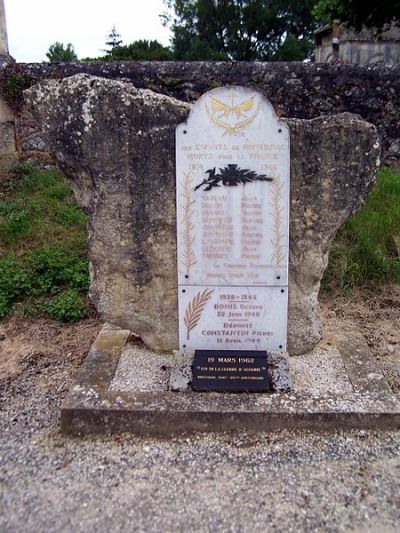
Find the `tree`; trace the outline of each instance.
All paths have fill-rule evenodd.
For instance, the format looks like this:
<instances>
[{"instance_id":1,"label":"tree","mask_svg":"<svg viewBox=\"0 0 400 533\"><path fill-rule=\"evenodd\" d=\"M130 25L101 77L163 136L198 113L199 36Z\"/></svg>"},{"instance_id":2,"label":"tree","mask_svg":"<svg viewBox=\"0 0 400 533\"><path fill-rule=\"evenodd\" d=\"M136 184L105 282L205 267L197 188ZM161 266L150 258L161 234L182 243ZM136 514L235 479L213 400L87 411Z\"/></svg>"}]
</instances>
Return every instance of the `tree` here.
<instances>
[{"instance_id":1,"label":"tree","mask_svg":"<svg viewBox=\"0 0 400 533\"><path fill-rule=\"evenodd\" d=\"M56 42L50 45L48 50L46 54L47 59L52 63L65 62L72 62L78 60L77 54L76 54L73 46L70 42L65 46L61 42Z\"/></svg>"},{"instance_id":2,"label":"tree","mask_svg":"<svg viewBox=\"0 0 400 533\"><path fill-rule=\"evenodd\" d=\"M121 36L117 31L115 26L114 24L109 34L107 35L105 44L107 47L107 49L102 50L108 54L110 54L113 50L115 48L121 46L123 42Z\"/></svg>"},{"instance_id":3,"label":"tree","mask_svg":"<svg viewBox=\"0 0 400 533\"><path fill-rule=\"evenodd\" d=\"M150 41L144 40L138 40L128 45L118 46L114 47L105 59L112 60L172 60L172 54L169 48L163 46L162 44L155 40Z\"/></svg>"},{"instance_id":4,"label":"tree","mask_svg":"<svg viewBox=\"0 0 400 533\"><path fill-rule=\"evenodd\" d=\"M359 30L364 26L381 30L386 24L390 24L394 19L399 20L400 16L400 0L387 0L380 2L369 3L364 0L320 0L313 9L313 13L318 20L327 24L331 23L336 18L347 25Z\"/></svg>"},{"instance_id":5,"label":"tree","mask_svg":"<svg viewBox=\"0 0 400 533\"><path fill-rule=\"evenodd\" d=\"M315 21L311 12L316 0L305 0L301 2L294 0L164 0L169 10L162 16L164 24L170 26L173 34L172 46L175 59L199 60L203 59L218 60L269 60L280 59L282 55L288 60L300 60L308 57L313 48L312 33L314 29ZM281 48L286 51L281 53Z\"/></svg>"}]
</instances>

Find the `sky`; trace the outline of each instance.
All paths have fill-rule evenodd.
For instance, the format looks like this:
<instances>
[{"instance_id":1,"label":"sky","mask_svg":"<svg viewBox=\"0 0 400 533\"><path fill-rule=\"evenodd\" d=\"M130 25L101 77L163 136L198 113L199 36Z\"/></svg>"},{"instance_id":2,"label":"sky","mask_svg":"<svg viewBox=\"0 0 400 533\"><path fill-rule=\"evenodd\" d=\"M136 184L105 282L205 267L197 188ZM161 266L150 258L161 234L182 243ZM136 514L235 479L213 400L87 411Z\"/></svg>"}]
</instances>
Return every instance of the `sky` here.
<instances>
[{"instance_id":1,"label":"sky","mask_svg":"<svg viewBox=\"0 0 400 533\"><path fill-rule=\"evenodd\" d=\"M128 44L139 39L156 39L164 45L169 45L170 31L162 26L159 16L166 8L161 0L4 0L6 13L9 49L11 55L19 62L39 62L46 61L46 52L51 44L58 41L64 44L72 43L79 58L90 57L98 57L105 46L105 40L113 25L122 36L123 44Z\"/></svg>"}]
</instances>

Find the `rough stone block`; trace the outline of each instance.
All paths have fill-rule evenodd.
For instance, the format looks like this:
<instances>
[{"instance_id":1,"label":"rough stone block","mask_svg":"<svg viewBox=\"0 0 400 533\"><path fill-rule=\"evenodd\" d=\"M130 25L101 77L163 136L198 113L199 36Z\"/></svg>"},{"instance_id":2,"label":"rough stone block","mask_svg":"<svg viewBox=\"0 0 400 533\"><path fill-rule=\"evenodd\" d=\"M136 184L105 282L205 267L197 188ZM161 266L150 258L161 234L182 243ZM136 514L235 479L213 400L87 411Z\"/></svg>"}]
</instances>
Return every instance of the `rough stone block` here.
<instances>
[{"instance_id":1,"label":"rough stone block","mask_svg":"<svg viewBox=\"0 0 400 533\"><path fill-rule=\"evenodd\" d=\"M13 112L3 98L0 95L0 121L1 123L6 122L13 122L15 118Z\"/></svg>"},{"instance_id":2,"label":"rough stone block","mask_svg":"<svg viewBox=\"0 0 400 533\"><path fill-rule=\"evenodd\" d=\"M11 120L6 122L0 122L0 181L9 179L12 170L18 162L18 154L16 148L14 123Z\"/></svg>"},{"instance_id":3,"label":"rough stone block","mask_svg":"<svg viewBox=\"0 0 400 533\"><path fill-rule=\"evenodd\" d=\"M89 215L89 252L91 264L91 298L105 320L134 332L153 350L176 349L178 344L176 252L175 165L175 127L187 118L191 106L178 100L146 90L137 89L128 83L83 75L77 75L60 81L49 80L30 89L26 95L32 111L41 124L44 138L54 159L70 181L79 203ZM373 184L379 160L379 143L375 127L354 115L344 114L310 120L287 119L291 134L291 188L289 286L289 354L299 354L310 350L320 339L321 331L318 302L320 281L327 264L330 245L337 230L362 204Z\"/></svg>"},{"instance_id":4,"label":"rough stone block","mask_svg":"<svg viewBox=\"0 0 400 533\"><path fill-rule=\"evenodd\" d=\"M15 133L15 127L13 121L9 121L5 122L0 122L0 154L12 154L16 152Z\"/></svg>"}]
</instances>

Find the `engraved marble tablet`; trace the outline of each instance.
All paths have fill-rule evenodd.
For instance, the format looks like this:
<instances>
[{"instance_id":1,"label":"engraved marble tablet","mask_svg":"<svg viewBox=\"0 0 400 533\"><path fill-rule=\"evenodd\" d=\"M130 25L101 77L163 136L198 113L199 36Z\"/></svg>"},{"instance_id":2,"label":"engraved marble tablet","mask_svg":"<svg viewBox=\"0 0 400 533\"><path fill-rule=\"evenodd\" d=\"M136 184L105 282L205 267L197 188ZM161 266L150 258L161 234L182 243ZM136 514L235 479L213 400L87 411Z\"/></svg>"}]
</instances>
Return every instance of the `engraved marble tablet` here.
<instances>
[{"instance_id":1,"label":"engraved marble tablet","mask_svg":"<svg viewBox=\"0 0 400 533\"><path fill-rule=\"evenodd\" d=\"M180 350L215 349L285 350L287 329L289 160L289 128L278 119L270 103L259 93L251 89L240 87L221 87L204 94L193 106L187 122L178 126L176 133L178 254L179 314Z\"/></svg>"}]
</instances>

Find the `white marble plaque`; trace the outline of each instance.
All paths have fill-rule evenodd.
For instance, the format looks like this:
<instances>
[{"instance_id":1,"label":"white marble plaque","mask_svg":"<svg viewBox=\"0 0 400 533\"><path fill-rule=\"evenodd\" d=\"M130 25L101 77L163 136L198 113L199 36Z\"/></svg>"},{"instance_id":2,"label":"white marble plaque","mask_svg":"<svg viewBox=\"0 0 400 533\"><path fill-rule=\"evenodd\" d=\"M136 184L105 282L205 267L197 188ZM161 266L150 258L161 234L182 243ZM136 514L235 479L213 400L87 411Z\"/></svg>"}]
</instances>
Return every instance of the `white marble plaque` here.
<instances>
[{"instance_id":1,"label":"white marble plaque","mask_svg":"<svg viewBox=\"0 0 400 533\"><path fill-rule=\"evenodd\" d=\"M184 341L184 315L187 304L187 295L212 290L214 305L220 288L229 288L241 298L252 287L262 288L258 294L264 298L262 317L257 328L272 335L262 335L261 345L248 341L250 349L277 349L285 344L287 313L283 297L279 297L279 305L274 303L275 296L288 293L273 289L288 286L288 270L289 138L288 127L278 119L270 103L258 92L242 87L222 87L204 94L193 106L187 122L178 126L176 131L178 258L180 348L217 349L230 349L229 343L223 347L214 335L200 335L195 327L189 343ZM270 310L275 306L280 312L272 321ZM243 343L233 347L243 349ZM267 320L265 326L261 327L263 320ZM186 286L187 292L181 293Z\"/></svg>"},{"instance_id":2,"label":"white marble plaque","mask_svg":"<svg viewBox=\"0 0 400 533\"><path fill-rule=\"evenodd\" d=\"M199 286L180 286L179 291L180 344L181 350L207 349L214 349L227 350L231 349L250 350L263 350L286 351L287 324L287 287L235 287Z\"/></svg>"}]
</instances>

